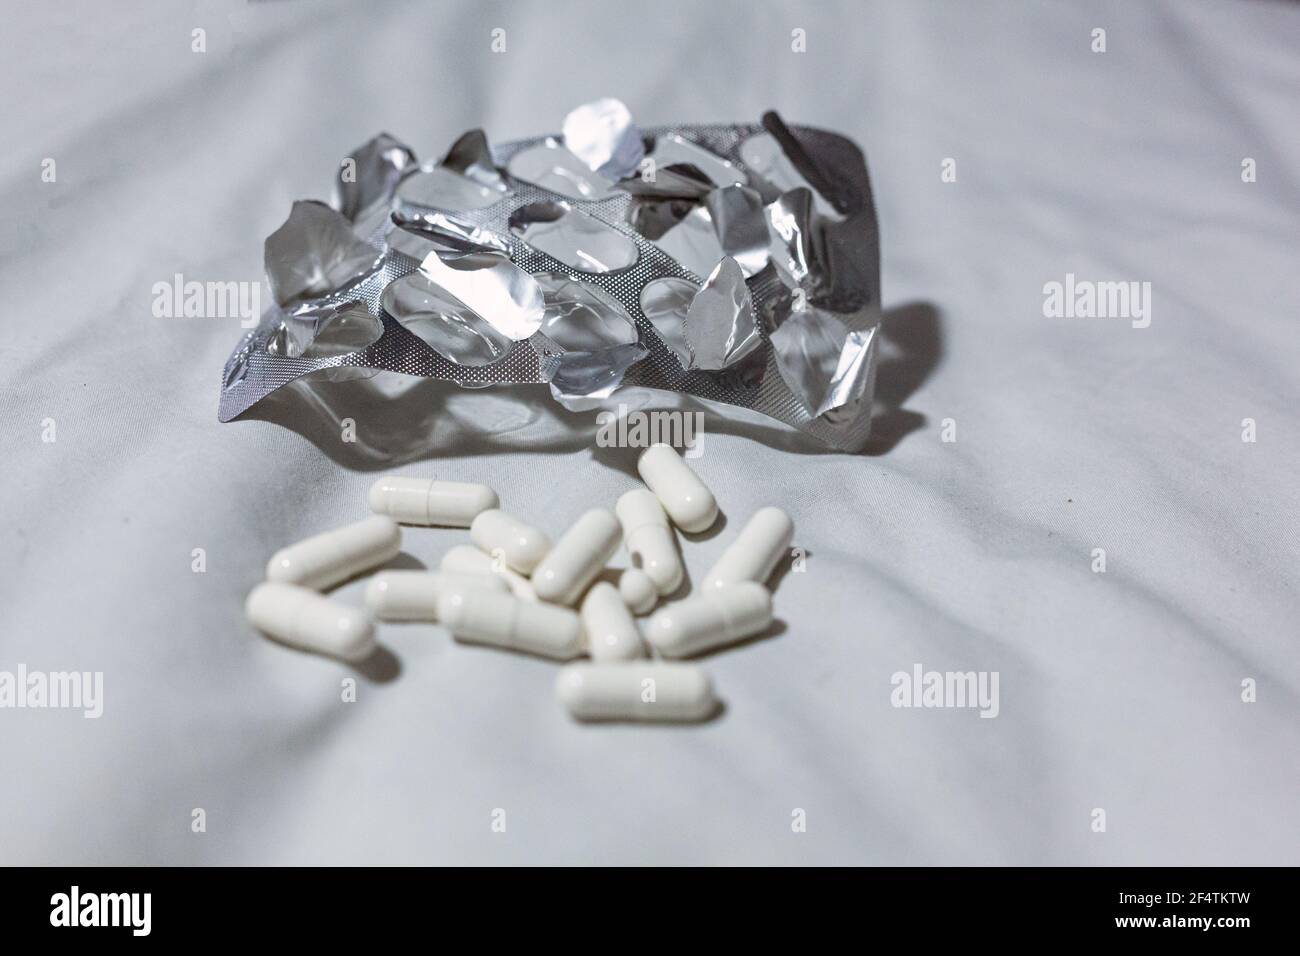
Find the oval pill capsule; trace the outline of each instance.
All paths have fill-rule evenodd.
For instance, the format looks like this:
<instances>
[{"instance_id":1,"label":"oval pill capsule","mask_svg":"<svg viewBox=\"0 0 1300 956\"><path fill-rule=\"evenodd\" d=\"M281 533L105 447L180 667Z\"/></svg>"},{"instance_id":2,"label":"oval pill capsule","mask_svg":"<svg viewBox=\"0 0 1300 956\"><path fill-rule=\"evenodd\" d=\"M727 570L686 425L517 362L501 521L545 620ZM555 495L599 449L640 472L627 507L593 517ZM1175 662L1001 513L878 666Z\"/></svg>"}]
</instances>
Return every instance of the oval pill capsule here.
<instances>
[{"instance_id":1,"label":"oval pill capsule","mask_svg":"<svg viewBox=\"0 0 1300 956\"><path fill-rule=\"evenodd\" d=\"M692 656L754 635L768 627L772 619L771 595L762 585L752 582L742 582L713 590L663 608L650 617L647 640L664 657L675 658Z\"/></svg>"},{"instance_id":2,"label":"oval pill capsule","mask_svg":"<svg viewBox=\"0 0 1300 956\"><path fill-rule=\"evenodd\" d=\"M616 587L604 580L592 586L582 600L580 615L589 654L594 661L623 661L644 657L644 647L637 625Z\"/></svg>"},{"instance_id":3,"label":"oval pill capsule","mask_svg":"<svg viewBox=\"0 0 1300 956\"><path fill-rule=\"evenodd\" d=\"M624 543L635 565L650 577L660 595L666 595L680 587L684 572L674 536L666 514L654 493L644 489L637 489L626 493L618 499L615 510L622 527Z\"/></svg>"},{"instance_id":4,"label":"oval pill capsule","mask_svg":"<svg viewBox=\"0 0 1300 956\"><path fill-rule=\"evenodd\" d=\"M500 576L489 573L457 574L450 572L433 573L413 570L381 571L368 583L364 602L373 617L387 621L437 621L437 602L440 595L450 587L476 588L503 593L509 592L507 582Z\"/></svg>"},{"instance_id":5,"label":"oval pill capsule","mask_svg":"<svg viewBox=\"0 0 1300 956\"><path fill-rule=\"evenodd\" d=\"M704 578L703 590L712 590L726 585L749 581L765 583L789 548L793 534L793 523L788 514L779 508L768 506L756 512Z\"/></svg>"},{"instance_id":6,"label":"oval pill capsule","mask_svg":"<svg viewBox=\"0 0 1300 956\"><path fill-rule=\"evenodd\" d=\"M469 527L476 516L484 511L498 507L500 501L495 491L483 484L455 482L399 476L383 476L372 485L369 494L369 506L375 513L389 516L403 524L427 526Z\"/></svg>"},{"instance_id":7,"label":"oval pill capsule","mask_svg":"<svg viewBox=\"0 0 1300 956\"><path fill-rule=\"evenodd\" d=\"M445 590L438 602L439 618L459 641L491 645L555 659L565 660L580 656L583 650L582 631L578 615L570 609L526 601L512 596L478 589L453 587Z\"/></svg>"},{"instance_id":8,"label":"oval pill capsule","mask_svg":"<svg viewBox=\"0 0 1300 956\"><path fill-rule=\"evenodd\" d=\"M337 657L350 662L361 661L376 649L373 624L364 611L338 603L316 592L297 585L275 582L261 583L248 595L245 607L247 617L254 626L271 637L297 648Z\"/></svg>"},{"instance_id":9,"label":"oval pill capsule","mask_svg":"<svg viewBox=\"0 0 1300 956\"><path fill-rule=\"evenodd\" d=\"M401 542L399 526L388 516L374 516L304 540L277 552L268 563L267 576L269 581L295 584L318 590L326 588L386 562L398 554Z\"/></svg>"},{"instance_id":10,"label":"oval pill capsule","mask_svg":"<svg viewBox=\"0 0 1300 956\"><path fill-rule=\"evenodd\" d=\"M608 664L590 663L573 663L562 668L556 680L556 694L572 716L580 720L670 721L677 722L705 720L716 712L717 704L711 681L702 668L692 664L655 662L621 662Z\"/></svg>"},{"instance_id":11,"label":"oval pill capsule","mask_svg":"<svg viewBox=\"0 0 1300 956\"><path fill-rule=\"evenodd\" d=\"M604 509L591 509L583 514L578 520L555 544L533 571L531 581L539 600L572 606L601 571L617 549L621 539L621 526L613 514Z\"/></svg>"},{"instance_id":12,"label":"oval pill capsule","mask_svg":"<svg viewBox=\"0 0 1300 956\"><path fill-rule=\"evenodd\" d=\"M695 533L707 530L717 518L718 508L713 495L691 468L687 465L677 451L667 444L660 443L649 446L640 456L637 466L641 478L658 499L675 525L685 531Z\"/></svg>"},{"instance_id":13,"label":"oval pill capsule","mask_svg":"<svg viewBox=\"0 0 1300 956\"><path fill-rule=\"evenodd\" d=\"M654 606L658 597L658 592L653 581L645 572L638 568L628 568L622 572L618 580L618 589L625 606L635 615L647 614Z\"/></svg>"},{"instance_id":14,"label":"oval pill capsule","mask_svg":"<svg viewBox=\"0 0 1300 956\"><path fill-rule=\"evenodd\" d=\"M512 594L522 599L536 601L536 596L531 584L527 578L506 566L503 561L498 565L492 557L473 545L461 545L451 549L441 558L440 567L441 571L462 574L494 574L504 580Z\"/></svg>"},{"instance_id":15,"label":"oval pill capsule","mask_svg":"<svg viewBox=\"0 0 1300 956\"><path fill-rule=\"evenodd\" d=\"M474 544L491 556L499 550L507 566L525 575L531 574L537 565L551 548L550 540L542 531L520 521L498 509L490 509L479 514L470 525L470 536Z\"/></svg>"}]
</instances>

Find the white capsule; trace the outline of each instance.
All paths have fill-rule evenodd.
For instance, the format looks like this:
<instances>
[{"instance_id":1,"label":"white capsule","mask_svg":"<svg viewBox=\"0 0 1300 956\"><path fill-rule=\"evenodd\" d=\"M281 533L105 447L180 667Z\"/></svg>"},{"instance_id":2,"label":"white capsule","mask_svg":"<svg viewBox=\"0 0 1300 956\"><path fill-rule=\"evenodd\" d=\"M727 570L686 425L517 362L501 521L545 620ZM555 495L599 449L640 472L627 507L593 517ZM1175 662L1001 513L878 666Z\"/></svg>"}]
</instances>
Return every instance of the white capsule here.
<instances>
[{"instance_id":1,"label":"white capsule","mask_svg":"<svg viewBox=\"0 0 1300 956\"><path fill-rule=\"evenodd\" d=\"M495 574L504 580L513 595L522 599L536 601L536 595L528 579L472 545L462 545L450 549L441 559L440 570L460 574Z\"/></svg>"},{"instance_id":2,"label":"white capsule","mask_svg":"<svg viewBox=\"0 0 1300 956\"><path fill-rule=\"evenodd\" d=\"M443 592L452 587L478 588L501 593L509 592L507 583L502 577L489 573L465 574L408 570L383 571L373 577L366 588L365 605L376 619L388 621L437 621L437 600Z\"/></svg>"},{"instance_id":3,"label":"white capsule","mask_svg":"<svg viewBox=\"0 0 1300 956\"><path fill-rule=\"evenodd\" d=\"M438 605L439 618L458 640L495 646L563 660L580 656L583 650L582 631L578 615L570 609L526 601L508 595L472 588L448 588L441 596Z\"/></svg>"},{"instance_id":4,"label":"white capsule","mask_svg":"<svg viewBox=\"0 0 1300 956\"><path fill-rule=\"evenodd\" d=\"M589 654L594 661L621 661L644 657L644 647L637 625L617 589L609 582L599 581L588 590L582 601L580 615Z\"/></svg>"},{"instance_id":5,"label":"white capsule","mask_svg":"<svg viewBox=\"0 0 1300 956\"><path fill-rule=\"evenodd\" d=\"M655 613L649 621L647 640L664 657L675 658L692 656L752 636L767 628L772 619L771 595L762 585L752 582L742 582L711 591L668 606Z\"/></svg>"},{"instance_id":6,"label":"white capsule","mask_svg":"<svg viewBox=\"0 0 1300 956\"><path fill-rule=\"evenodd\" d=\"M490 509L478 515L470 525L470 534L472 542L486 553L494 556L499 552L506 565L523 574L530 574L550 549L551 545L548 537L541 531L516 519L499 509Z\"/></svg>"},{"instance_id":7,"label":"white capsule","mask_svg":"<svg viewBox=\"0 0 1300 956\"><path fill-rule=\"evenodd\" d=\"M375 650L374 627L364 610L343 605L304 587L285 583L271 582L259 584L248 596L245 607L247 617L254 626L273 638L297 648L337 657L352 662L363 660Z\"/></svg>"},{"instance_id":8,"label":"white capsule","mask_svg":"<svg viewBox=\"0 0 1300 956\"><path fill-rule=\"evenodd\" d=\"M556 680L556 694L572 716L580 720L671 721L678 722L705 720L717 711L717 703L710 679L700 667L691 664L654 662L622 662L609 664L575 663L562 668Z\"/></svg>"},{"instance_id":9,"label":"white capsule","mask_svg":"<svg viewBox=\"0 0 1300 956\"><path fill-rule=\"evenodd\" d=\"M674 535L665 512L654 493L644 489L637 489L626 493L618 499L615 510L622 527L624 542L634 565L648 574L660 595L672 593L680 587L684 574Z\"/></svg>"},{"instance_id":10,"label":"white capsule","mask_svg":"<svg viewBox=\"0 0 1300 956\"><path fill-rule=\"evenodd\" d=\"M744 581L765 583L789 548L793 534L793 522L783 510L768 506L755 513L704 578L702 589L709 590Z\"/></svg>"},{"instance_id":11,"label":"white capsule","mask_svg":"<svg viewBox=\"0 0 1300 956\"><path fill-rule=\"evenodd\" d=\"M482 484L444 481L398 476L386 476L378 479L372 486L369 493L369 505L373 512L389 516L403 524L427 526L469 527L476 516L486 510L498 508L499 500L495 491Z\"/></svg>"},{"instance_id":12,"label":"white capsule","mask_svg":"<svg viewBox=\"0 0 1300 956\"><path fill-rule=\"evenodd\" d=\"M714 496L694 472L671 446L660 443L652 445L643 452L638 461L638 472L645 483L655 495L675 525L685 531L695 533L707 530L716 520L718 509Z\"/></svg>"},{"instance_id":13,"label":"white capsule","mask_svg":"<svg viewBox=\"0 0 1300 956\"><path fill-rule=\"evenodd\" d=\"M605 566L618 547L621 537L621 527L615 516L605 509L591 509L583 514L578 520L555 544L533 571L531 581L539 599L556 604L573 605Z\"/></svg>"},{"instance_id":14,"label":"white capsule","mask_svg":"<svg viewBox=\"0 0 1300 956\"><path fill-rule=\"evenodd\" d=\"M306 587L321 590L389 561L399 553L401 541L400 528L390 517L373 516L363 520L304 540L277 552L268 563L267 577L270 581L296 584Z\"/></svg>"},{"instance_id":15,"label":"white capsule","mask_svg":"<svg viewBox=\"0 0 1300 956\"><path fill-rule=\"evenodd\" d=\"M653 581L645 572L638 568L628 568L623 571L618 580L618 589L625 606L634 614L639 616L648 613L654 606L659 595Z\"/></svg>"}]
</instances>

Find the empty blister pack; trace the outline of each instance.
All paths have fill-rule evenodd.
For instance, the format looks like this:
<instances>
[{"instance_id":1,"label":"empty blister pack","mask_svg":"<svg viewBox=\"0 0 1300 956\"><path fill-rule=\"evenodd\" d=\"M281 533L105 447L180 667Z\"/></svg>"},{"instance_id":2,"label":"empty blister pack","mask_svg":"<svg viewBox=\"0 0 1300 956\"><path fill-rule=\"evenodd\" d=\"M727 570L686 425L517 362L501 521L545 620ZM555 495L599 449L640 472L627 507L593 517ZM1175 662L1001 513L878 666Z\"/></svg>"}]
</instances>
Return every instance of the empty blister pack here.
<instances>
[{"instance_id":1,"label":"empty blister pack","mask_svg":"<svg viewBox=\"0 0 1300 956\"><path fill-rule=\"evenodd\" d=\"M281 386L314 373L344 377L382 370L454 382L466 388L536 383L569 408L592 407L625 388L660 389L761 412L847 452L862 448L869 436L880 318L878 230L865 161L855 145L838 134L786 125L772 112L758 124L637 128L622 103L604 99L572 111L560 134L490 146L481 130L465 133L439 162L420 164L409 147L385 133L365 143L340 165L333 204L301 200L265 244L265 264L275 303L238 345L224 367L218 418L229 421Z\"/></svg>"}]
</instances>

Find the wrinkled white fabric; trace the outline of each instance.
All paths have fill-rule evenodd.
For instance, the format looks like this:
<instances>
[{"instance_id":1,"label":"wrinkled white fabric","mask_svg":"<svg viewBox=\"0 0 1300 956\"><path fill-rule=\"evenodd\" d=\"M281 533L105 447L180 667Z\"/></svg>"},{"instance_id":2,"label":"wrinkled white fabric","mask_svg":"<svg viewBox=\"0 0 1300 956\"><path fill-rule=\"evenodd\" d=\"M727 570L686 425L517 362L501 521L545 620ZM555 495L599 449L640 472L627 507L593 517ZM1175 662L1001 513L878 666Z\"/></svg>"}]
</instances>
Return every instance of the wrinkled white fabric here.
<instances>
[{"instance_id":1,"label":"wrinkled white fabric","mask_svg":"<svg viewBox=\"0 0 1300 956\"><path fill-rule=\"evenodd\" d=\"M30 4L5 12L0 249L7 333L0 342L0 670L102 671L104 713L0 708L0 863L544 863L1247 864L1300 862L1297 429L1300 10L1282 3L1028 5L662 3L616 10L604 4L87 4ZM482 125L496 141L556 131L568 109L601 96L622 98L640 123L755 120L764 109L851 135L867 152L880 216L890 359L880 368L878 438L867 456L826 454L770 424L726 425L711 415L699 469L727 514L721 534L682 546L696 582L751 512L773 502L792 512L806 568L779 581L775 634L705 660L727 710L701 728L576 726L554 700L554 663L454 644L438 626L381 626L392 660L365 672L282 648L250 632L241 607L270 553L289 542L366 514L365 491L383 467L344 443L329 417L297 401L224 426L215 420L220 368L241 333L237 319L155 318L155 282L258 279L263 243L299 197L327 198L338 158L382 129L436 159L463 130ZM558 534L584 510L636 486L629 453L593 447L594 414L561 411L543 391L454 395L420 384L399 409L350 405L362 445L392 443L402 428L433 435L440 449L394 471L493 484L509 509ZM924 669L999 672L999 714L891 706L891 674ZM1044 285L1067 278L1150 282L1151 321L1043 317ZM431 565L466 532L410 529L405 560ZM1106 53L1092 53L1094 27L1106 29ZM341 702L346 678L357 679L357 702Z\"/></svg>"}]
</instances>

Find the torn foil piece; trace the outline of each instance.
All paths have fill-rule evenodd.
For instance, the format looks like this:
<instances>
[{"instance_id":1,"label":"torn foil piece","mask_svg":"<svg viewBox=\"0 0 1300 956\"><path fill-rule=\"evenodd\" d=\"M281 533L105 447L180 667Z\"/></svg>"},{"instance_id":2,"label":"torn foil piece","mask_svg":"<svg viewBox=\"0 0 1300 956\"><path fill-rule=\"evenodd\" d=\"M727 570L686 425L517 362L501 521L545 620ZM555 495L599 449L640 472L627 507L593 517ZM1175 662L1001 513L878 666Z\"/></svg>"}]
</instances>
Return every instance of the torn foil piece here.
<instances>
[{"instance_id":1,"label":"torn foil piece","mask_svg":"<svg viewBox=\"0 0 1300 956\"><path fill-rule=\"evenodd\" d=\"M287 220L265 240L264 265L274 299L282 306L306 299L316 298L338 290L348 283L374 271L380 258L380 251L357 237L350 222L341 214L320 201L295 201Z\"/></svg>"},{"instance_id":2,"label":"torn foil piece","mask_svg":"<svg viewBox=\"0 0 1300 956\"><path fill-rule=\"evenodd\" d=\"M770 239L768 257L785 284L791 289L803 288L816 269L820 272L813 209L813 194L809 189L801 187L786 192L764 208ZM813 290L805 288L806 293Z\"/></svg>"},{"instance_id":3,"label":"torn foil piece","mask_svg":"<svg viewBox=\"0 0 1300 956\"><path fill-rule=\"evenodd\" d=\"M770 240L767 217L761 197L757 192L744 186L734 184L713 190L706 198L706 205L722 252L737 262L746 277L755 275L767 265Z\"/></svg>"},{"instance_id":4,"label":"torn foil piece","mask_svg":"<svg viewBox=\"0 0 1300 956\"><path fill-rule=\"evenodd\" d=\"M441 166L496 192L503 193L508 191L508 187L493 161L490 147L485 133L481 130L476 129L467 132L457 139L441 162Z\"/></svg>"},{"instance_id":5,"label":"torn foil piece","mask_svg":"<svg viewBox=\"0 0 1300 956\"><path fill-rule=\"evenodd\" d=\"M341 302L322 305L304 304L286 315L264 346L269 354L287 358L318 359L347 354L361 350L376 342L382 336L383 326L379 319L372 315L361 301L346 300Z\"/></svg>"},{"instance_id":6,"label":"torn foil piece","mask_svg":"<svg viewBox=\"0 0 1300 956\"><path fill-rule=\"evenodd\" d=\"M516 341L526 339L539 329L546 309L543 294L536 280L513 263L508 256L493 252L475 252L459 254L443 254L434 252L424 258L419 271L432 282L444 290L506 337Z\"/></svg>"},{"instance_id":7,"label":"torn foil piece","mask_svg":"<svg viewBox=\"0 0 1300 956\"><path fill-rule=\"evenodd\" d=\"M398 210L392 214L392 222L401 229L420 234L451 250L507 253L509 249L508 243L495 233L468 220L443 212L423 213L410 213Z\"/></svg>"},{"instance_id":8,"label":"torn foil piece","mask_svg":"<svg viewBox=\"0 0 1300 956\"><path fill-rule=\"evenodd\" d=\"M342 163L336 177L334 193L334 205L348 221L357 222L367 210L390 202L403 175L416 164L415 154L408 146L387 133L380 133L352 152Z\"/></svg>"},{"instance_id":9,"label":"torn foil piece","mask_svg":"<svg viewBox=\"0 0 1300 956\"><path fill-rule=\"evenodd\" d=\"M683 323L683 333L691 353L690 369L719 370L735 365L760 346L763 341L756 325L750 292L739 264L728 256L721 259L695 295Z\"/></svg>"},{"instance_id":10,"label":"torn foil piece","mask_svg":"<svg viewBox=\"0 0 1300 956\"><path fill-rule=\"evenodd\" d=\"M696 166L688 163L676 163L660 168L649 166L639 175L628 178L618 183L618 187L638 197L650 197L670 200L674 199L701 200L715 187L707 175Z\"/></svg>"},{"instance_id":11,"label":"torn foil piece","mask_svg":"<svg viewBox=\"0 0 1300 956\"><path fill-rule=\"evenodd\" d=\"M458 213L470 212L491 206L502 198L502 194L495 189L478 182L451 169L440 166L415 172L405 178L398 187L396 194L401 201L412 205Z\"/></svg>"},{"instance_id":12,"label":"torn foil piece","mask_svg":"<svg viewBox=\"0 0 1300 956\"><path fill-rule=\"evenodd\" d=\"M793 313L770 337L782 378L801 399L808 410L817 417L858 402L866 393L874 365L872 360L876 328L851 331L835 316L820 309L810 307Z\"/></svg>"},{"instance_id":13,"label":"torn foil piece","mask_svg":"<svg viewBox=\"0 0 1300 956\"><path fill-rule=\"evenodd\" d=\"M630 176L636 171L644 153L641 133L634 123L627 107L617 99L605 98L577 107L568 114L563 121L562 132L564 146L590 169L611 180L618 180Z\"/></svg>"}]
</instances>

